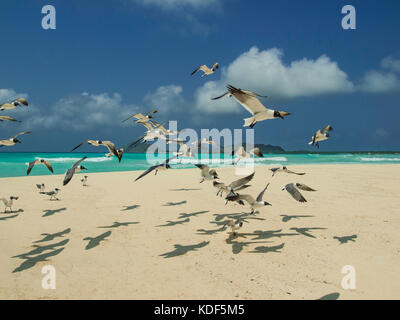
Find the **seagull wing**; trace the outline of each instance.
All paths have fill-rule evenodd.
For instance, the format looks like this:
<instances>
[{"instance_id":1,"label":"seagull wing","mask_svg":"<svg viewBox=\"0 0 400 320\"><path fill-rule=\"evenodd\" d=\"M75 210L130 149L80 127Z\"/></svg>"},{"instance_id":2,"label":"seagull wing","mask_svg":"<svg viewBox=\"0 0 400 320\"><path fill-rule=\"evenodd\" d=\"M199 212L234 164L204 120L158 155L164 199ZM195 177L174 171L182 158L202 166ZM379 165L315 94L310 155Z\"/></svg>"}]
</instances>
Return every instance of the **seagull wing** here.
<instances>
[{"instance_id":1,"label":"seagull wing","mask_svg":"<svg viewBox=\"0 0 400 320\"><path fill-rule=\"evenodd\" d=\"M264 195L264 194L267 189L269 185L269 182L260 194L259 194L256 200L257 201L262 201L262 199Z\"/></svg>"},{"instance_id":2,"label":"seagull wing","mask_svg":"<svg viewBox=\"0 0 400 320\"><path fill-rule=\"evenodd\" d=\"M160 166L161 165L155 165L150 167L146 170L146 171L142 173L139 177L135 179L135 182L142 178L154 170Z\"/></svg>"},{"instance_id":3,"label":"seagull wing","mask_svg":"<svg viewBox=\"0 0 400 320\"><path fill-rule=\"evenodd\" d=\"M18 122L22 122L20 121L15 119L9 116L0 116L0 121L6 120L9 121Z\"/></svg>"},{"instance_id":4,"label":"seagull wing","mask_svg":"<svg viewBox=\"0 0 400 320\"><path fill-rule=\"evenodd\" d=\"M252 173L252 174L243 178L237 180L231 183L229 186L232 190L236 190L240 187L241 187L246 184L252 180L255 174L255 172Z\"/></svg>"},{"instance_id":5,"label":"seagull wing","mask_svg":"<svg viewBox=\"0 0 400 320\"><path fill-rule=\"evenodd\" d=\"M316 190L311 188L304 184L298 183L296 183L296 187L302 190L307 191L316 191Z\"/></svg>"},{"instance_id":6,"label":"seagull wing","mask_svg":"<svg viewBox=\"0 0 400 320\"><path fill-rule=\"evenodd\" d=\"M303 202L307 202L307 201L303 196L293 184L290 184L286 185L286 189L296 201Z\"/></svg>"},{"instance_id":7,"label":"seagull wing","mask_svg":"<svg viewBox=\"0 0 400 320\"><path fill-rule=\"evenodd\" d=\"M71 150L71 152L72 152L80 147L85 144L88 143L89 140L86 140L82 142Z\"/></svg>"},{"instance_id":8,"label":"seagull wing","mask_svg":"<svg viewBox=\"0 0 400 320\"><path fill-rule=\"evenodd\" d=\"M84 157L78 161L73 165L71 169L74 169L78 167L81 163L82 162L86 159L87 159L87 156Z\"/></svg>"},{"instance_id":9,"label":"seagull wing","mask_svg":"<svg viewBox=\"0 0 400 320\"><path fill-rule=\"evenodd\" d=\"M13 139L21 135L28 134L32 133L29 131L23 131L25 132L21 132L11 137L11 139Z\"/></svg>"},{"instance_id":10,"label":"seagull wing","mask_svg":"<svg viewBox=\"0 0 400 320\"><path fill-rule=\"evenodd\" d=\"M68 169L64 178L63 183L64 186L68 184L71 180L75 172L75 168L74 167L69 169Z\"/></svg>"},{"instance_id":11,"label":"seagull wing","mask_svg":"<svg viewBox=\"0 0 400 320\"><path fill-rule=\"evenodd\" d=\"M195 166L199 168L204 176L206 174L208 173L210 169L207 165L199 164L195 164Z\"/></svg>"},{"instance_id":12,"label":"seagull wing","mask_svg":"<svg viewBox=\"0 0 400 320\"><path fill-rule=\"evenodd\" d=\"M264 156L259 148L257 147L258 148L254 148L252 152L252 153L258 157L263 158Z\"/></svg>"},{"instance_id":13,"label":"seagull wing","mask_svg":"<svg viewBox=\"0 0 400 320\"><path fill-rule=\"evenodd\" d=\"M50 170L50 172L54 173L54 171L50 162L48 161L44 161L44 165Z\"/></svg>"},{"instance_id":14,"label":"seagull wing","mask_svg":"<svg viewBox=\"0 0 400 320\"><path fill-rule=\"evenodd\" d=\"M217 100L229 94L231 92L227 91L229 92L226 92L219 96L214 98L211 99L213 100Z\"/></svg>"},{"instance_id":15,"label":"seagull wing","mask_svg":"<svg viewBox=\"0 0 400 320\"><path fill-rule=\"evenodd\" d=\"M29 165L27 171L27 175L29 175L35 164L35 161L31 161L30 163L29 161Z\"/></svg>"},{"instance_id":16,"label":"seagull wing","mask_svg":"<svg viewBox=\"0 0 400 320\"><path fill-rule=\"evenodd\" d=\"M245 93L245 92L230 85L228 85L228 89L229 91L240 104L249 112L254 115L258 113L263 112L268 110L257 98L251 95Z\"/></svg>"},{"instance_id":17,"label":"seagull wing","mask_svg":"<svg viewBox=\"0 0 400 320\"><path fill-rule=\"evenodd\" d=\"M119 157L118 151L117 151L113 142L109 141L103 141L102 144L107 147L109 151L117 157Z\"/></svg>"}]
</instances>

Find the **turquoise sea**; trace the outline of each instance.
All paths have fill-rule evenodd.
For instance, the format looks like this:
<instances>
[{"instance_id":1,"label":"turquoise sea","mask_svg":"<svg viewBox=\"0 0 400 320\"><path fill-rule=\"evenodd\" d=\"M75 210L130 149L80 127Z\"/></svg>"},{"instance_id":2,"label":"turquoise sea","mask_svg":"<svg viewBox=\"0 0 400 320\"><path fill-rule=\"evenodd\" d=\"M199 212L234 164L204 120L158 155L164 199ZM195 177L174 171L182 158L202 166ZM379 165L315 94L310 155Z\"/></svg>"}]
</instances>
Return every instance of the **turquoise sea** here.
<instances>
[{"instance_id":1,"label":"turquoise sea","mask_svg":"<svg viewBox=\"0 0 400 320\"><path fill-rule=\"evenodd\" d=\"M106 157L103 153L0 153L0 177L17 177L26 175L27 163L36 159L48 159L52 164L56 174L64 174L73 164L85 155L89 158L82 164L88 169L88 173L97 172L129 171L142 170L146 169L151 164L158 163L162 161L166 158L166 154L160 154L158 158L154 158L146 159L146 154L125 154L120 164L115 157L111 158ZM343 153L321 154L296 154L292 153L276 154L264 154L265 158L259 158L255 159L256 165L288 165L335 164L400 164L400 152L398 153ZM217 154L210 155L206 154L201 154L199 159L194 158L188 159L176 159L171 162L172 167L178 169L189 168L193 168L195 163L205 163L214 167L219 167L231 165L231 158L223 155ZM30 175L44 175L51 174L43 165L35 166Z\"/></svg>"}]
</instances>

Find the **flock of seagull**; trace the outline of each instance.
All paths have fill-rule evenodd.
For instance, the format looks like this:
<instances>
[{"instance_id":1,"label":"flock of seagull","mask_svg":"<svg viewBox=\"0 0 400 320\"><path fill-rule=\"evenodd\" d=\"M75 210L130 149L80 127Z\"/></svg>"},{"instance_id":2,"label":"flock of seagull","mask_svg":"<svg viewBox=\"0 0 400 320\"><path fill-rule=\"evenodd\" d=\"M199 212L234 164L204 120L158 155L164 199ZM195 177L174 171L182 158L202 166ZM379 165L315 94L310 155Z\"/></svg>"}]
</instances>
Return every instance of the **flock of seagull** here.
<instances>
[{"instance_id":1,"label":"flock of seagull","mask_svg":"<svg viewBox=\"0 0 400 320\"><path fill-rule=\"evenodd\" d=\"M153 110L145 114L140 113L134 114L121 121L124 122L134 119L134 123L144 126L146 130L144 134L124 148L117 148L113 142L107 141L87 139L72 149L71 152L86 144L98 147L102 146L108 149L107 157L115 156L120 163L125 150L129 150L141 143L158 139L163 139L168 144L175 143L180 146L178 152L174 152L172 157L159 164L151 166L137 177L136 182L152 172L156 175L159 171L171 169L170 160L181 157L195 157L194 152L200 148L202 144L217 145L213 140L202 139L188 145L187 141L177 138L179 131L172 131L164 127L166 122L158 123L153 119L158 110ZM210 181L216 190L216 195L224 198L226 204L230 202L241 205L247 204L251 210L250 214L254 214L258 208L272 205L263 200L264 194L268 188L269 182L256 198L251 195L242 193L242 191L250 186L249 184L254 177L255 172L247 176L234 181L228 185L220 182L216 170L202 164L195 164L200 170L201 182ZM226 96L232 97L253 116L244 119L244 127L254 128L257 123L272 119L284 119L291 114L285 111L272 110L264 106L259 98L267 98L249 90L240 89L227 84L228 91L210 100L217 100ZM232 151L232 165L236 165L243 159L250 159L256 157L264 158L260 148L255 148L248 152L241 146ZM311 192L315 190L301 183L290 183L283 187L282 191L286 190L297 202L308 202L299 190ZM321 141L328 140L333 129L330 125L314 133L309 144L318 148ZM88 169L81 164L87 159L86 155L68 169L63 180L63 186L67 185L76 173ZM0 105L0 111L12 110L18 107L28 106L28 101L23 97ZM22 142L17 137L32 133L29 131L23 131L7 139L0 140L0 147L10 147ZM36 165L45 165L51 173L55 172L49 160L37 159L27 163L27 174L28 176ZM201 77L211 76L219 69L219 63L215 63L210 69L206 64L197 68L190 74L193 75L200 71L204 72ZM44 184L36 184L39 193L49 196L51 200L58 200L57 195L61 191L58 187L46 193ZM279 172L301 176L305 174L294 172L285 167L271 168L273 178ZM234 236L236 231L244 224L239 220L229 220L224 227L230 227ZM1 198L5 206L5 213L9 208L12 212L13 201L19 198L12 195L9 199ZM22 122L9 116L0 115L0 121ZM81 179L82 186L87 186L88 175Z\"/></svg>"}]
</instances>

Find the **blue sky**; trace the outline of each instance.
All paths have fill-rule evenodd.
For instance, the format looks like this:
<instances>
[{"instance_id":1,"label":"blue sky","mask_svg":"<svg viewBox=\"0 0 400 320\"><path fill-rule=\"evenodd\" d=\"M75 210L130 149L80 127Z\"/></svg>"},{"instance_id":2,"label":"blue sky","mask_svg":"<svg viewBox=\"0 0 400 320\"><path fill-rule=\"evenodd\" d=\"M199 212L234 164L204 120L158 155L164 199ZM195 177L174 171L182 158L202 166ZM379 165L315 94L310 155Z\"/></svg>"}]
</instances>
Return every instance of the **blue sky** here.
<instances>
[{"instance_id":1,"label":"blue sky","mask_svg":"<svg viewBox=\"0 0 400 320\"><path fill-rule=\"evenodd\" d=\"M229 97L213 103L209 98L224 92L226 83L270 96L262 102L267 106L290 112L294 114L285 120L267 121L257 124L255 134L256 142L281 146L287 150L311 150L307 144L314 131L330 123L334 128L331 140L321 145L321 151L360 150L400 150L399 102L400 94L400 23L398 16L400 5L399 1L303 1L183 0L39 1L4 0L0 4L2 15L0 22L1 51L0 103L19 96L27 97L31 107L1 113L24 121L20 124L0 122L0 140L5 138L28 128L34 132L21 138L23 144L1 151L68 151L83 139L109 139L122 146L143 133L141 126L119 123L125 116L137 111L146 112L159 105L158 121L177 120L179 128L241 128L243 119L250 115ZM343 30L341 26L341 8L351 3L357 11L357 30ZM42 8L46 3L56 7L56 30L45 30L41 28ZM222 68L211 77L190 76L191 71L203 64L211 65L218 61Z\"/></svg>"}]
</instances>

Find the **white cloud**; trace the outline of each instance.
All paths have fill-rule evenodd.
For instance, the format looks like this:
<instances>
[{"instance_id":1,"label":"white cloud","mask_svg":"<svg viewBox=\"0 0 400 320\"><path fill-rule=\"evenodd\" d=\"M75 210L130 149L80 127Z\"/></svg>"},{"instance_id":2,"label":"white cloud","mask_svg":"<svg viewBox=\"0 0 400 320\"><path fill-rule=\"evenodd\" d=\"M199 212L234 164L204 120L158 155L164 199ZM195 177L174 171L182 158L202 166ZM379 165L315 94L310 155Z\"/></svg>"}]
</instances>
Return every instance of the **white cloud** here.
<instances>
[{"instance_id":1,"label":"white cloud","mask_svg":"<svg viewBox=\"0 0 400 320\"><path fill-rule=\"evenodd\" d=\"M400 77L395 73L400 72L400 60L393 59L392 57L387 57L382 60L381 64L382 70L376 70L368 71L363 78L359 86L359 88L361 91L373 93L384 93L398 91L400 90Z\"/></svg>"},{"instance_id":2,"label":"white cloud","mask_svg":"<svg viewBox=\"0 0 400 320\"><path fill-rule=\"evenodd\" d=\"M282 60L283 52L277 48L261 51L256 47L252 47L249 51L242 54L226 68L222 72L221 80L212 82L207 82L204 86L200 88L196 94L196 107L211 113L221 112L226 113L237 112L238 108L237 104L229 102L220 102L216 103L209 100L209 99L226 91L225 84L231 84L244 89L248 89L275 98L290 98L310 96L342 92L352 92L354 89L354 85L348 78L347 74L338 67L338 64L325 55L322 56L315 60L306 58L286 64Z\"/></svg>"},{"instance_id":3,"label":"white cloud","mask_svg":"<svg viewBox=\"0 0 400 320\"><path fill-rule=\"evenodd\" d=\"M40 109L34 106L30 109L29 113L21 113L21 116L25 114L24 126L31 128L59 128L66 129L85 130L100 126L105 127L111 127L122 120L130 114L139 110L137 106L123 103L121 96L117 92L111 95L107 93L97 94L90 94L84 91L84 93L60 99L47 110Z\"/></svg>"},{"instance_id":4,"label":"white cloud","mask_svg":"<svg viewBox=\"0 0 400 320\"><path fill-rule=\"evenodd\" d=\"M148 106L152 109L157 108L160 114L164 114L176 111L182 110L185 104L185 101L182 95L184 89L180 86L174 85L168 85L166 86L161 86L154 92L149 92L144 98L144 100Z\"/></svg>"}]
</instances>

